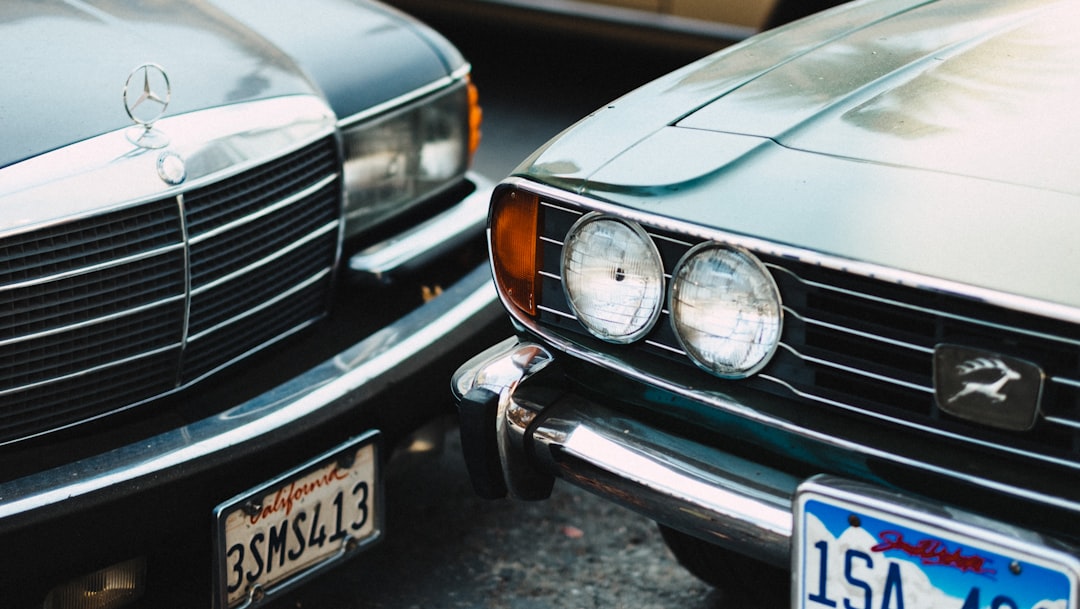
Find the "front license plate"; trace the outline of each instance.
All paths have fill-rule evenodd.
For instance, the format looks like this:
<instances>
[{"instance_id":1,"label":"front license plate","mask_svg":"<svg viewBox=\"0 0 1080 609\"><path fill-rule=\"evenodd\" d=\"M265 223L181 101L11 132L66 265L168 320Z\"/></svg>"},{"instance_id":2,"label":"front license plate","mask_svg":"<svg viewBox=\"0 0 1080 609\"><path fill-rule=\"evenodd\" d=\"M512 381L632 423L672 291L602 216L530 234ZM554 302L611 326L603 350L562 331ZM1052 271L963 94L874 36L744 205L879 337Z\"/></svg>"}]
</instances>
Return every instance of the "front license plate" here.
<instances>
[{"instance_id":1,"label":"front license plate","mask_svg":"<svg viewBox=\"0 0 1080 609\"><path fill-rule=\"evenodd\" d=\"M377 432L370 432L217 507L214 514L217 540L215 599L218 607L231 608L256 602L341 558L347 553L375 540L382 531L381 482L377 451Z\"/></svg>"},{"instance_id":2,"label":"front license plate","mask_svg":"<svg viewBox=\"0 0 1080 609\"><path fill-rule=\"evenodd\" d=\"M833 480L812 480L801 487L795 502L794 578L793 607L803 609L1075 609L1080 568L1074 555L1041 545L1034 534L955 515L934 515L925 507L900 503L905 500L859 484Z\"/></svg>"}]
</instances>

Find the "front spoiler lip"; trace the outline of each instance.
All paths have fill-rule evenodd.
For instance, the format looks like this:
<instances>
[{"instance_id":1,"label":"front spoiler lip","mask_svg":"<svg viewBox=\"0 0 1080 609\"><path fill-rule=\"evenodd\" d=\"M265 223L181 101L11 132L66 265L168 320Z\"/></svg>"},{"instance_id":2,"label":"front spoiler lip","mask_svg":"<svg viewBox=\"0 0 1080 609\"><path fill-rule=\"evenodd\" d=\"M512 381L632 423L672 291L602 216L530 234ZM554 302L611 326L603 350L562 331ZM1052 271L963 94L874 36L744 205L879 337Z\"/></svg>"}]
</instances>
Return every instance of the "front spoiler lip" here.
<instances>
[{"instance_id":1,"label":"front spoiler lip","mask_svg":"<svg viewBox=\"0 0 1080 609\"><path fill-rule=\"evenodd\" d=\"M371 396L421 370L444 350L467 341L478 326L495 321L504 314L495 293L487 266L482 264L433 300L317 366L271 390L219 414L157 436L57 468L0 484L0 531L10 530L47 518L68 513L145 487L162 484L211 468L260 449L260 438L283 434L293 435L339 416Z\"/></svg>"}]
</instances>

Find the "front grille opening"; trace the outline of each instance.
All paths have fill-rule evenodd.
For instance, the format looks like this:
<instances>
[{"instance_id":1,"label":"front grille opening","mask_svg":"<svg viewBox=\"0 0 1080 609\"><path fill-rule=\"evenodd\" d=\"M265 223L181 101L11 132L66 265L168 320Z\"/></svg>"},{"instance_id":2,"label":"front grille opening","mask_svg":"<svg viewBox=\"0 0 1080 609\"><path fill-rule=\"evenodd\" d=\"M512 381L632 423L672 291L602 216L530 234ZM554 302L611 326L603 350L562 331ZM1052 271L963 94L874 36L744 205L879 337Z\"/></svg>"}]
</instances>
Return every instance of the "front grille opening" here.
<instances>
[{"instance_id":1,"label":"front grille opening","mask_svg":"<svg viewBox=\"0 0 1080 609\"><path fill-rule=\"evenodd\" d=\"M58 378L106 366L111 363L140 357L150 352L166 348L178 348L182 338L180 303L172 305L143 310L137 313L85 326L78 326L59 334L47 334L33 340L15 342L0 347L0 389L12 389L31 384L51 381Z\"/></svg>"},{"instance_id":2,"label":"front grille opening","mask_svg":"<svg viewBox=\"0 0 1080 609\"><path fill-rule=\"evenodd\" d=\"M898 386L893 386L856 375L828 369L817 369L813 390L818 391L825 397L841 403L865 403L869 401L876 403L881 411L890 414L908 413L929 417L934 416L933 395Z\"/></svg>"},{"instance_id":3,"label":"front grille opening","mask_svg":"<svg viewBox=\"0 0 1080 609\"><path fill-rule=\"evenodd\" d=\"M305 198L285 208L258 218L212 240L203 241L193 244L191 251L192 279L193 287L197 288L227 275L276 256L283 250L321 230L331 233L326 227L333 227L337 219L336 207L337 203L336 193L332 187L327 187L315 196ZM330 233L324 241L336 245L336 235ZM333 259L323 261L324 266L331 264Z\"/></svg>"},{"instance_id":4,"label":"front grille opening","mask_svg":"<svg viewBox=\"0 0 1080 609\"><path fill-rule=\"evenodd\" d=\"M327 138L281 158L245 172L224 181L187 193L184 198L189 234L195 237L257 213L267 207L305 190L338 171L337 146L332 138Z\"/></svg>"},{"instance_id":5,"label":"front grille opening","mask_svg":"<svg viewBox=\"0 0 1080 609\"><path fill-rule=\"evenodd\" d=\"M184 276L182 251L175 251L115 267L0 292L0 341L71 326L120 314L166 300L182 298Z\"/></svg>"},{"instance_id":6,"label":"front grille opening","mask_svg":"<svg viewBox=\"0 0 1080 609\"><path fill-rule=\"evenodd\" d=\"M848 295L820 291L810 288L806 293L805 298L806 306L802 313L805 317L856 329L863 332L885 336L922 346L933 346L938 332L937 322L932 315L917 312L900 310L887 304L855 298ZM784 293L790 293L791 287Z\"/></svg>"},{"instance_id":7,"label":"front grille opening","mask_svg":"<svg viewBox=\"0 0 1080 609\"><path fill-rule=\"evenodd\" d=\"M0 239L0 287L49 277L152 252L181 242L181 231L176 201L172 198L30 231Z\"/></svg>"},{"instance_id":8,"label":"front grille opening","mask_svg":"<svg viewBox=\"0 0 1080 609\"><path fill-rule=\"evenodd\" d=\"M323 286L316 284L270 307L262 314L240 319L229 325L190 343L184 355L184 383L192 382L234 359L246 355L247 351L282 337L298 328L297 320L313 320L323 314L326 304L326 294Z\"/></svg>"},{"instance_id":9,"label":"front grille opening","mask_svg":"<svg viewBox=\"0 0 1080 609\"><path fill-rule=\"evenodd\" d=\"M117 404L132 405L171 391L176 387L175 371L179 356L179 349L171 352L161 353L120 364L116 366L41 386L36 386L2 396L3 407L0 411L0 444L90 419L117 410Z\"/></svg>"},{"instance_id":10,"label":"front grille opening","mask_svg":"<svg viewBox=\"0 0 1080 609\"><path fill-rule=\"evenodd\" d=\"M889 377L903 382L928 386L928 380L932 378L932 358L926 351L899 348L894 344L877 342L861 336L809 325L804 328L800 350L803 355L832 362L838 365L858 368L871 373ZM795 325L799 322L791 321L791 325Z\"/></svg>"}]
</instances>

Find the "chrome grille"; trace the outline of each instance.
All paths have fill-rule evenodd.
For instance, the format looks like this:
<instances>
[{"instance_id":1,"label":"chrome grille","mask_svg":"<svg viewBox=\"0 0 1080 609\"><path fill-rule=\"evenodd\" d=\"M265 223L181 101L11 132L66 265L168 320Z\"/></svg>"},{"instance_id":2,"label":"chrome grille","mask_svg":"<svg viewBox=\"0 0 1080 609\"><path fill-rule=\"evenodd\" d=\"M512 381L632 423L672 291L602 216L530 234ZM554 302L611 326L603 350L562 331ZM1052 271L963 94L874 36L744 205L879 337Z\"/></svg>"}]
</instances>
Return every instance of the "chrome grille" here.
<instances>
[{"instance_id":1,"label":"chrome grille","mask_svg":"<svg viewBox=\"0 0 1080 609\"><path fill-rule=\"evenodd\" d=\"M795 399L830 413L842 411L868 415L887 421L1034 457L1080 461L1080 329L1074 324L997 307L958 296L887 283L785 258L757 253L775 277L781 292L785 314L781 349L760 374L744 381L721 381L696 368L682 351L671 328L667 310L636 352L643 357L633 360L648 373L663 374L673 361L686 366L686 374L700 374L699 382L736 382ZM1047 375L1040 422L1029 432L1006 433L952 418L936 408L933 391L933 350L939 343L956 343L998 352L1037 363ZM569 227L586 211L566 203L546 201L541 204L539 323L593 349L625 352L625 348L592 340L573 316L561 286L560 265L562 241ZM660 251L668 278L676 263L699 240L645 226Z\"/></svg>"},{"instance_id":2,"label":"chrome grille","mask_svg":"<svg viewBox=\"0 0 1080 609\"><path fill-rule=\"evenodd\" d=\"M67 426L164 395L263 347L320 317L326 309L330 281L338 250L341 187L336 140L329 137L264 164L183 194L0 238L0 444Z\"/></svg>"}]
</instances>

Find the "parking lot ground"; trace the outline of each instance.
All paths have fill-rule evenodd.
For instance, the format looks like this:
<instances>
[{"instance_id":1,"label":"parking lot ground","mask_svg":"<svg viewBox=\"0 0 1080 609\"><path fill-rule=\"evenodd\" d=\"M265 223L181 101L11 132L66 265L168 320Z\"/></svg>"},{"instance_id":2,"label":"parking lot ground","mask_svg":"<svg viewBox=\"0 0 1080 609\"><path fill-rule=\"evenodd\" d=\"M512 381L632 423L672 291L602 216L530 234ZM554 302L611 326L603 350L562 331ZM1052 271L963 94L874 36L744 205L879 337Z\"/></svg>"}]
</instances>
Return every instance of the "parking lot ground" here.
<instances>
[{"instance_id":1,"label":"parking lot ground","mask_svg":"<svg viewBox=\"0 0 1080 609\"><path fill-rule=\"evenodd\" d=\"M277 609L448 609L471 608L512 609L718 609L721 596L681 568L666 549L653 522L563 482L557 482L552 499L543 502L489 501L476 497L469 485L455 427L446 431L444 451L390 477L387 490L387 537L378 547L325 575L316 582L280 599Z\"/></svg>"}]
</instances>

